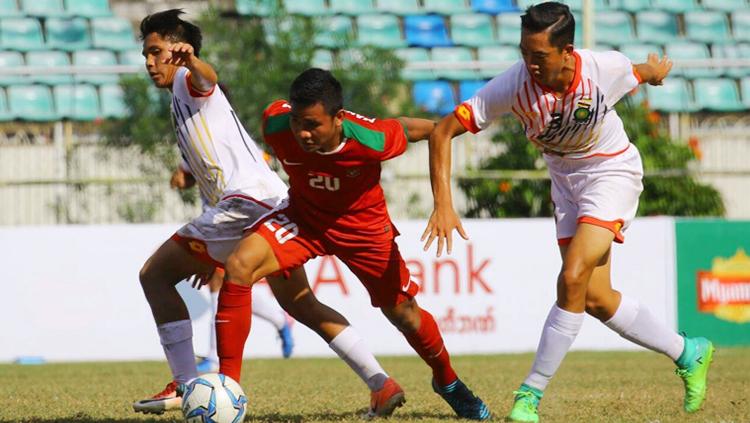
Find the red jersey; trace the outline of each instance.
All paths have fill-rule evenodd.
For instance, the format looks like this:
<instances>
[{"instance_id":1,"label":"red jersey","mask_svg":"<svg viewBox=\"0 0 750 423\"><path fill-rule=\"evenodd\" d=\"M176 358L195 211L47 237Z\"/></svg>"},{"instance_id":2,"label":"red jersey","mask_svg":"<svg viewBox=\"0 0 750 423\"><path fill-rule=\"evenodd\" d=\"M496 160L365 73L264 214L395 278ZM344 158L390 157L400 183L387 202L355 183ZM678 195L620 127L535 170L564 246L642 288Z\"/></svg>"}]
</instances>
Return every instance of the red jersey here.
<instances>
[{"instance_id":1,"label":"red jersey","mask_svg":"<svg viewBox=\"0 0 750 423\"><path fill-rule=\"evenodd\" d=\"M304 224L318 230L335 239L362 241L373 237L392 238L398 234L393 227L387 209L384 194L380 184L381 162L402 154L406 149L408 139L405 128L398 119L373 119L346 110L342 127L344 140L334 151L326 153L304 151L295 139L290 127L290 106L285 100L278 100L266 108L263 117L263 136L266 143L272 147L289 177L289 202L304 220Z\"/></svg>"}]
</instances>

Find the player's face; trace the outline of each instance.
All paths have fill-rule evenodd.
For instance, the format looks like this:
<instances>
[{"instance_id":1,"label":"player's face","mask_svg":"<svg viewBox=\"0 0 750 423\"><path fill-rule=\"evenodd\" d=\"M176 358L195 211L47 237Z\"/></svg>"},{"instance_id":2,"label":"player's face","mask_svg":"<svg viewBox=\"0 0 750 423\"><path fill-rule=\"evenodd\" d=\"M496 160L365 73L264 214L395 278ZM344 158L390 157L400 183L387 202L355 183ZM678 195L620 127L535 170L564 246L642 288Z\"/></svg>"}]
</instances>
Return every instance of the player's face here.
<instances>
[{"instance_id":1,"label":"player's face","mask_svg":"<svg viewBox=\"0 0 750 423\"><path fill-rule=\"evenodd\" d=\"M146 68L155 86L159 88L171 88L174 76L179 67L172 64L165 64L164 61L172 56L168 49L172 43L166 40L156 33L151 33L146 36L144 40L142 53L145 59Z\"/></svg>"},{"instance_id":2,"label":"player's face","mask_svg":"<svg viewBox=\"0 0 750 423\"><path fill-rule=\"evenodd\" d=\"M332 116L326 113L324 105L320 102L313 105L302 108L296 108L292 105L290 125L295 138L301 148L307 152L329 152L335 149L341 143L341 129L343 117L343 109Z\"/></svg>"},{"instance_id":3,"label":"player's face","mask_svg":"<svg viewBox=\"0 0 750 423\"><path fill-rule=\"evenodd\" d=\"M544 85L554 87L559 78L562 71L573 51L573 46L569 44L562 50L550 44L549 39L549 32L545 31L536 33L531 33L524 30L521 36L520 48L523 59L529 72L535 80Z\"/></svg>"}]
</instances>

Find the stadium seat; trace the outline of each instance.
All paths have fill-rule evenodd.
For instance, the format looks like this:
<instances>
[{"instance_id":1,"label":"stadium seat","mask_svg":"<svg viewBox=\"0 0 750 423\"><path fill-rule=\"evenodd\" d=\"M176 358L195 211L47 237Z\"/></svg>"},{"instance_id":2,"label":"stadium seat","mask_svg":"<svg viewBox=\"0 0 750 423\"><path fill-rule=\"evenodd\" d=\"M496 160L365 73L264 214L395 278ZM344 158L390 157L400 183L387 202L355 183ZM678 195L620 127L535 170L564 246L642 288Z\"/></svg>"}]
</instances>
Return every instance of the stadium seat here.
<instances>
[{"instance_id":1,"label":"stadium seat","mask_svg":"<svg viewBox=\"0 0 750 423\"><path fill-rule=\"evenodd\" d=\"M489 46L478 48L478 61L483 62L492 62L496 63L503 62L507 62L514 63L521 59L520 51L517 47L505 46ZM487 68L483 68L479 70L479 75L484 78L492 78L506 70L510 66L497 66L499 67Z\"/></svg>"},{"instance_id":2,"label":"stadium seat","mask_svg":"<svg viewBox=\"0 0 750 423\"><path fill-rule=\"evenodd\" d=\"M444 20L441 16L431 15L416 15L405 17L404 22L405 32L407 43L411 46L434 47L451 45L451 41L449 38Z\"/></svg>"},{"instance_id":3,"label":"stadium seat","mask_svg":"<svg viewBox=\"0 0 750 423\"><path fill-rule=\"evenodd\" d=\"M636 14L636 25L638 40L645 41L652 43L663 44L669 44L679 38L678 25L676 15L661 11L643 11Z\"/></svg>"},{"instance_id":4,"label":"stadium seat","mask_svg":"<svg viewBox=\"0 0 750 423\"><path fill-rule=\"evenodd\" d=\"M66 84L64 85L57 85L53 89L57 114L62 118L83 121L88 121L96 119L100 115L99 108L99 98L95 87L87 84L80 84L72 85Z\"/></svg>"},{"instance_id":5,"label":"stadium seat","mask_svg":"<svg viewBox=\"0 0 750 423\"><path fill-rule=\"evenodd\" d=\"M725 13L721 12L705 11L686 12L684 16L685 30L687 38L696 41L707 43L717 43L730 41L732 38L729 28L729 24Z\"/></svg>"},{"instance_id":6,"label":"stadium seat","mask_svg":"<svg viewBox=\"0 0 750 423\"><path fill-rule=\"evenodd\" d=\"M316 49L313 54L310 66L328 70L332 69L333 65L333 55L330 50L322 49Z\"/></svg>"},{"instance_id":7,"label":"stadium seat","mask_svg":"<svg viewBox=\"0 0 750 423\"><path fill-rule=\"evenodd\" d=\"M678 62L682 60L709 59L710 54L706 45L701 43L683 42L668 44L665 48L665 55ZM703 68L681 68L677 65L672 71L672 75L682 75L689 78L708 77L714 77L720 75L721 71L717 69Z\"/></svg>"},{"instance_id":8,"label":"stadium seat","mask_svg":"<svg viewBox=\"0 0 750 423\"><path fill-rule=\"evenodd\" d=\"M655 53L662 57L663 54L662 47L654 44L627 44L620 46L619 51L629 58L634 63L642 63L647 60L648 54Z\"/></svg>"},{"instance_id":9,"label":"stadium seat","mask_svg":"<svg viewBox=\"0 0 750 423\"><path fill-rule=\"evenodd\" d=\"M750 59L750 45L746 44L731 43L719 44L714 44L711 49L713 58L722 59ZM723 70L724 75L731 77L738 78L750 76L750 68L746 66L742 66L740 67L725 67Z\"/></svg>"},{"instance_id":10,"label":"stadium seat","mask_svg":"<svg viewBox=\"0 0 750 423\"><path fill-rule=\"evenodd\" d=\"M597 43L607 43L613 45L623 45L633 43L636 38L629 13L618 11L604 11L596 13L594 20L595 32L595 39Z\"/></svg>"},{"instance_id":11,"label":"stadium seat","mask_svg":"<svg viewBox=\"0 0 750 423\"><path fill-rule=\"evenodd\" d=\"M297 14L307 16L321 16L331 14L324 0L284 0L284 4L286 11L292 14Z\"/></svg>"},{"instance_id":12,"label":"stadium seat","mask_svg":"<svg viewBox=\"0 0 750 423\"><path fill-rule=\"evenodd\" d=\"M265 17L271 15L277 6L277 0L236 0L235 6L238 14L248 16L260 16Z\"/></svg>"},{"instance_id":13,"label":"stadium seat","mask_svg":"<svg viewBox=\"0 0 750 423\"><path fill-rule=\"evenodd\" d=\"M651 0L620 0L619 8L628 12L635 13L648 10L652 8L651 4Z\"/></svg>"},{"instance_id":14,"label":"stadium seat","mask_svg":"<svg viewBox=\"0 0 750 423\"><path fill-rule=\"evenodd\" d=\"M452 85L448 82L444 81L419 81L414 83L412 91L412 95L416 104L428 112L440 115L446 115L452 112L456 104L455 97Z\"/></svg>"},{"instance_id":15,"label":"stadium seat","mask_svg":"<svg viewBox=\"0 0 750 423\"><path fill-rule=\"evenodd\" d=\"M35 121L53 121L59 118L55 111L51 93L48 87L41 85L16 85L8 88L8 101L10 113L15 118L20 120Z\"/></svg>"},{"instance_id":16,"label":"stadium seat","mask_svg":"<svg viewBox=\"0 0 750 423\"><path fill-rule=\"evenodd\" d=\"M560 0L560 2L567 5L571 10L580 11L582 8L583 0ZM517 0L518 7L523 11L527 8L533 5L541 3L541 1L535 0Z\"/></svg>"},{"instance_id":17,"label":"stadium seat","mask_svg":"<svg viewBox=\"0 0 750 423\"><path fill-rule=\"evenodd\" d=\"M748 4L746 0L701 0L702 8L713 10L718 10L723 11L728 13L732 12L736 10L742 10L748 8Z\"/></svg>"},{"instance_id":18,"label":"stadium seat","mask_svg":"<svg viewBox=\"0 0 750 423\"><path fill-rule=\"evenodd\" d=\"M83 18L64 19L58 18L48 18L45 24L48 48L69 51L83 50L91 48L91 39L88 29L87 20Z\"/></svg>"},{"instance_id":19,"label":"stadium seat","mask_svg":"<svg viewBox=\"0 0 750 423\"><path fill-rule=\"evenodd\" d=\"M316 46L331 48L337 48L345 46L350 42L354 34L351 17L346 16L332 16L319 18L316 21L317 30L314 39Z\"/></svg>"},{"instance_id":20,"label":"stadium seat","mask_svg":"<svg viewBox=\"0 0 750 423\"><path fill-rule=\"evenodd\" d=\"M23 51L32 51L45 49L41 26L38 19L30 18L8 18L0 21L0 42L3 49Z\"/></svg>"},{"instance_id":21,"label":"stadium seat","mask_svg":"<svg viewBox=\"0 0 750 423\"><path fill-rule=\"evenodd\" d=\"M520 43L521 25L520 13L503 13L496 16L498 38L498 42L502 44L507 44L516 46Z\"/></svg>"},{"instance_id":22,"label":"stadium seat","mask_svg":"<svg viewBox=\"0 0 750 423\"><path fill-rule=\"evenodd\" d=\"M118 63L122 65L128 65L145 66L145 59L140 50L127 50L119 52L118 57Z\"/></svg>"},{"instance_id":23,"label":"stadium seat","mask_svg":"<svg viewBox=\"0 0 750 423\"><path fill-rule=\"evenodd\" d=\"M361 64L365 59L364 55L361 49L357 48L339 49L338 56L338 62L341 68L346 69L352 66Z\"/></svg>"},{"instance_id":24,"label":"stadium seat","mask_svg":"<svg viewBox=\"0 0 750 423\"><path fill-rule=\"evenodd\" d=\"M478 75L476 71L472 69L450 69L440 65L441 63L448 64L466 63L473 61L471 50L465 47L434 47L431 52L432 60L438 65L434 71L436 77L453 80L461 80L478 79Z\"/></svg>"},{"instance_id":25,"label":"stadium seat","mask_svg":"<svg viewBox=\"0 0 750 423\"><path fill-rule=\"evenodd\" d=\"M733 112L746 109L740 101L739 93L735 81L727 78L708 78L706 79L697 79L693 81L696 106L699 109L720 112Z\"/></svg>"},{"instance_id":26,"label":"stadium seat","mask_svg":"<svg viewBox=\"0 0 750 423\"><path fill-rule=\"evenodd\" d=\"M89 18L112 16L112 12L109 6L109 0L65 0L65 10L71 15Z\"/></svg>"},{"instance_id":27,"label":"stadium seat","mask_svg":"<svg viewBox=\"0 0 750 423\"><path fill-rule=\"evenodd\" d=\"M744 9L746 10L737 10L732 12L731 16L733 32L733 36L735 41L750 41L750 10Z\"/></svg>"},{"instance_id":28,"label":"stadium seat","mask_svg":"<svg viewBox=\"0 0 750 423\"><path fill-rule=\"evenodd\" d=\"M18 17L23 16L19 9L16 0L0 0L0 18L13 17Z\"/></svg>"},{"instance_id":29,"label":"stadium seat","mask_svg":"<svg viewBox=\"0 0 750 423\"><path fill-rule=\"evenodd\" d=\"M423 10L429 13L435 13L447 15L461 14L471 12L464 0L423 0Z\"/></svg>"},{"instance_id":30,"label":"stadium seat","mask_svg":"<svg viewBox=\"0 0 750 423\"><path fill-rule=\"evenodd\" d=\"M381 12L385 12L403 16L423 13L417 1L418 0L376 0L377 9Z\"/></svg>"},{"instance_id":31,"label":"stadium seat","mask_svg":"<svg viewBox=\"0 0 750 423\"><path fill-rule=\"evenodd\" d=\"M129 112L124 100L124 92L120 85L116 84L106 84L99 87L101 114L104 118L122 118L128 116Z\"/></svg>"},{"instance_id":32,"label":"stadium seat","mask_svg":"<svg viewBox=\"0 0 750 423\"><path fill-rule=\"evenodd\" d=\"M50 50L52 51L44 51L30 52L26 54L26 65L40 68L59 67L65 67L70 66L70 60L67 53L60 51ZM31 82L51 85L58 84L63 84L72 82L73 78L71 74L35 74L30 77Z\"/></svg>"},{"instance_id":33,"label":"stadium seat","mask_svg":"<svg viewBox=\"0 0 750 423\"><path fill-rule=\"evenodd\" d=\"M451 37L454 44L474 47L498 44L494 37L491 19L488 14L473 13L471 14L461 14L451 16Z\"/></svg>"},{"instance_id":34,"label":"stadium seat","mask_svg":"<svg viewBox=\"0 0 750 423\"><path fill-rule=\"evenodd\" d=\"M330 0L330 7L329 5L330 12L335 13L344 14L352 16L364 15L366 14L377 13L372 0Z\"/></svg>"},{"instance_id":35,"label":"stadium seat","mask_svg":"<svg viewBox=\"0 0 750 423\"><path fill-rule=\"evenodd\" d=\"M651 6L655 9L659 9L668 12L677 14L692 11L699 9L696 0L651 0Z\"/></svg>"},{"instance_id":36,"label":"stadium seat","mask_svg":"<svg viewBox=\"0 0 750 423\"><path fill-rule=\"evenodd\" d=\"M7 101L5 91L4 89L0 88L0 122L9 121L14 119L9 110Z\"/></svg>"},{"instance_id":37,"label":"stadium seat","mask_svg":"<svg viewBox=\"0 0 750 423\"><path fill-rule=\"evenodd\" d=\"M51 17L64 17L68 15L63 6L62 0L20 0L19 2L24 15L46 18Z\"/></svg>"},{"instance_id":38,"label":"stadium seat","mask_svg":"<svg viewBox=\"0 0 750 423\"><path fill-rule=\"evenodd\" d=\"M746 109L750 109L750 77L745 77L740 80L740 87L742 104L744 105Z\"/></svg>"},{"instance_id":39,"label":"stadium seat","mask_svg":"<svg viewBox=\"0 0 750 423\"><path fill-rule=\"evenodd\" d=\"M6 69L16 67L21 67L25 65L23 56L20 52L12 51L0 51L0 68ZM26 77L22 75L8 75L0 74L0 86L5 85L13 85L22 83L26 81Z\"/></svg>"},{"instance_id":40,"label":"stadium seat","mask_svg":"<svg viewBox=\"0 0 750 423\"><path fill-rule=\"evenodd\" d=\"M114 50L118 51L132 49L137 47L133 30L130 22L125 19L117 17L94 18L91 21L93 44L95 48Z\"/></svg>"},{"instance_id":41,"label":"stadium seat","mask_svg":"<svg viewBox=\"0 0 750 423\"><path fill-rule=\"evenodd\" d=\"M393 15L383 14L377 15L362 15L357 17L358 34L357 39L359 45L370 45L390 49L402 47L406 46L406 42L401 33L399 22L397 17Z\"/></svg>"},{"instance_id":42,"label":"stadium seat","mask_svg":"<svg viewBox=\"0 0 750 423\"><path fill-rule=\"evenodd\" d=\"M671 77L665 79L662 86L645 85L649 104L652 109L667 112L689 112L695 110L686 80L679 77Z\"/></svg>"},{"instance_id":43,"label":"stadium seat","mask_svg":"<svg viewBox=\"0 0 750 423\"><path fill-rule=\"evenodd\" d=\"M106 50L87 50L85 51L78 51L73 53L73 65L90 68L117 65L117 63L114 52ZM88 73L84 74L74 75L76 82L85 82L100 85L100 84L117 83L119 79L118 74L104 73Z\"/></svg>"},{"instance_id":44,"label":"stadium seat","mask_svg":"<svg viewBox=\"0 0 750 423\"><path fill-rule=\"evenodd\" d=\"M470 80L466 81L460 81L459 86L459 102L465 101L472 97L478 90L484 86L488 82L485 80Z\"/></svg>"},{"instance_id":45,"label":"stadium seat","mask_svg":"<svg viewBox=\"0 0 750 423\"><path fill-rule=\"evenodd\" d=\"M412 63L422 63L429 62L430 58L428 50L424 48L414 47L410 48L395 49L394 54L399 58L405 62L405 66ZM436 79L431 69L417 70L403 69L401 72L401 77L406 80L416 81L419 80L429 80Z\"/></svg>"},{"instance_id":46,"label":"stadium seat","mask_svg":"<svg viewBox=\"0 0 750 423\"><path fill-rule=\"evenodd\" d=\"M495 15L510 12L517 12L518 8L514 4L512 0L471 0L471 7L475 12Z\"/></svg>"}]
</instances>

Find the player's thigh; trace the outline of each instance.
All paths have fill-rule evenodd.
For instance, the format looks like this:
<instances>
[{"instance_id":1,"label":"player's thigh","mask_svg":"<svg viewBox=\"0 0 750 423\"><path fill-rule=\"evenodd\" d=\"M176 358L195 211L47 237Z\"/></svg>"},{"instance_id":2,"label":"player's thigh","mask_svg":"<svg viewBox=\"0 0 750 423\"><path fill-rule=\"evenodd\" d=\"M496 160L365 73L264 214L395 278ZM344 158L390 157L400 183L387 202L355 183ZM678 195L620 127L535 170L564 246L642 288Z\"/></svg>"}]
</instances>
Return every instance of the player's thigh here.
<instances>
[{"instance_id":1,"label":"player's thigh","mask_svg":"<svg viewBox=\"0 0 750 423\"><path fill-rule=\"evenodd\" d=\"M226 269L227 277L232 280L250 282L255 282L263 277L279 271L280 267L273 250L271 246L265 238L257 233L250 232L238 242L226 261Z\"/></svg>"},{"instance_id":2,"label":"player's thigh","mask_svg":"<svg viewBox=\"0 0 750 423\"><path fill-rule=\"evenodd\" d=\"M592 272L594 268L606 262L614 237L614 233L608 229L600 226L586 223L579 223L575 234L566 248L563 258L563 273L570 272L576 274Z\"/></svg>"},{"instance_id":3,"label":"player's thigh","mask_svg":"<svg viewBox=\"0 0 750 423\"><path fill-rule=\"evenodd\" d=\"M181 245L173 239L169 239L159 247L155 253L148 259L142 268L140 274L141 282L145 285L159 284L163 283L168 284L174 284L192 275L207 273L212 270L213 265L209 264L198 259Z\"/></svg>"}]
</instances>

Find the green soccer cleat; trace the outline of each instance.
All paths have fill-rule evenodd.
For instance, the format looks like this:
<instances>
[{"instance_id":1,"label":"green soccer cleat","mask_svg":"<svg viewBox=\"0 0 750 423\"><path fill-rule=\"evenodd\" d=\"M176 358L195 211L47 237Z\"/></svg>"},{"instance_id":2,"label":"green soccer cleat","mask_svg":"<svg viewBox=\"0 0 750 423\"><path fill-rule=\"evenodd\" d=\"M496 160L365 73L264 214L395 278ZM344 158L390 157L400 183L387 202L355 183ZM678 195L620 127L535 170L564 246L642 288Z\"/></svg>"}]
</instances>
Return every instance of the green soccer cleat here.
<instances>
[{"instance_id":1,"label":"green soccer cleat","mask_svg":"<svg viewBox=\"0 0 750 423\"><path fill-rule=\"evenodd\" d=\"M707 376L715 348L711 342L705 338L685 338L685 351L678 361L678 367L675 372L679 376L683 379L685 390L684 405L684 410L690 414L699 410L705 399L707 388Z\"/></svg>"},{"instance_id":2,"label":"green soccer cleat","mask_svg":"<svg viewBox=\"0 0 750 423\"><path fill-rule=\"evenodd\" d=\"M515 396L514 403L511 412L505 420L511 422L531 422L535 423L539 422L538 407L543 394L540 390L531 387L524 384L522 384L519 390L513 392Z\"/></svg>"}]
</instances>

